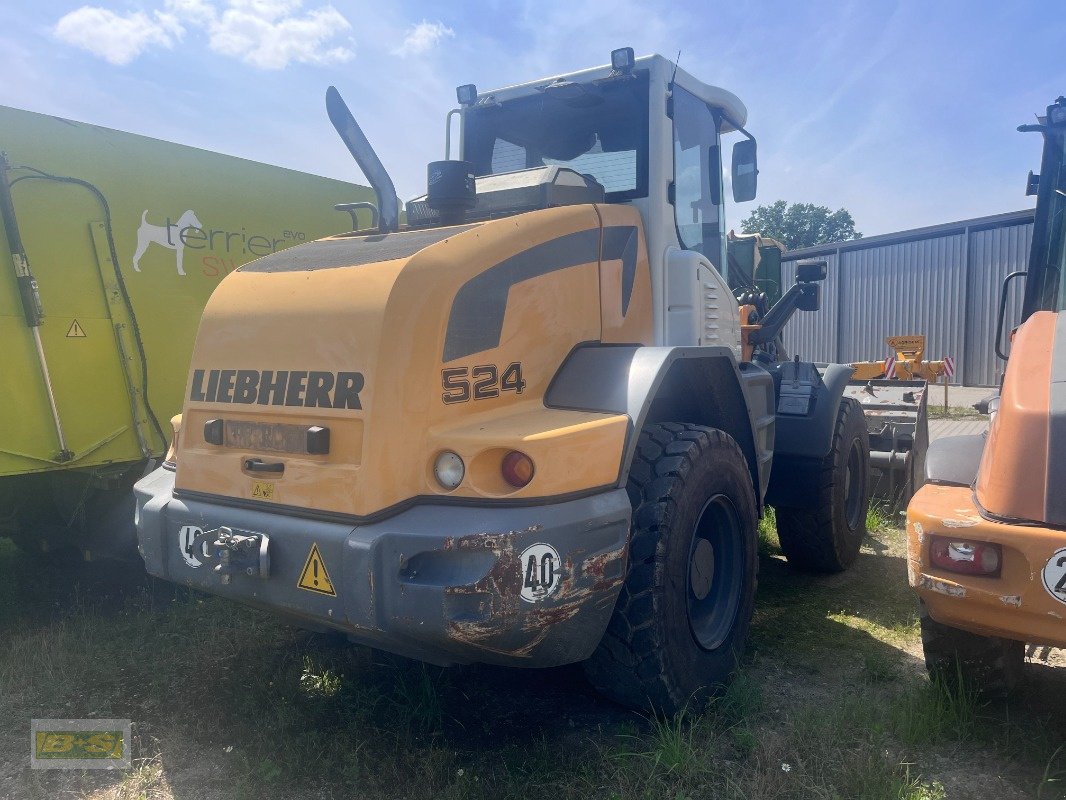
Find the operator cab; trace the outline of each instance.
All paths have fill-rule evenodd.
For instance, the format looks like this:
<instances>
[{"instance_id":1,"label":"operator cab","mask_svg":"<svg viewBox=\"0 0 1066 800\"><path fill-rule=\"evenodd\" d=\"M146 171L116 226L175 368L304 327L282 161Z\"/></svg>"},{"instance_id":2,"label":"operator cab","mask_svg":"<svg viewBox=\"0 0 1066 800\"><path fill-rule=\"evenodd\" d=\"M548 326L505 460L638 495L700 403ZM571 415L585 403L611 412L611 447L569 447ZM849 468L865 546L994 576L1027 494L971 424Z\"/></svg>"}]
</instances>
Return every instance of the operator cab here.
<instances>
[{"instance_id":1,"label":"operator cab","mask_svg":"<svg viewBox=\"0 0 1066 800\"><path fill-rule=\"evenodd\" d=\"M460 106L448 114L447 156L451 158L451 119L459 115L459 162L467 164L473 190L465 222L571 203L627 203L637 208L644 222L652 273L657 343L689 345L731 344L739 340L739 321L729 285L722 166L722 136L737 131L746 137L733 145L732 182L734 201L743 202L755 198L757 174L755 139L742 128L748 112L734 94L699 81L671 61L659 55L634 58L631 47L613 51L610 65L484 92L469 84L457 89ZM407 203L408 223L414 227L433 224L432 194Z\"/></svg>"},{"instance_id":2,"label":"operator cab","mask_svg":"<svg viewBox=\"0 0 1066 800\"><path fill-rule=\"evenodd\" d=\"M754 138L742 128L747 111L736 95L699 81L660 55L633 58L631 47L612 52L612 65L479 93L473 85L458 87L460 107L449 113L447 157L451 159L450 126L452 115L460 115L459 159L466 162L476 180L477 207L465 217L469 220L532 210L536 193L546 206L586 202L631 203L639 208L650 229L656 223L654 211L677 209L669 223L677 246L703 253L718 267L724 266L724 210L722 186L721 135L740 130L747 138L734 145L732 185L737 203L755 197L757 169ZM560 173L545 167L564 169L571 184L583 179L586 191L566 194L542 191L557 181ZM499 177L521 172L526 195L512 194L512 203L489 197L514 188L514 182L500 182ZM409 225L426 225L425 196L408 203Z\"/></svg>"}]
</instances>

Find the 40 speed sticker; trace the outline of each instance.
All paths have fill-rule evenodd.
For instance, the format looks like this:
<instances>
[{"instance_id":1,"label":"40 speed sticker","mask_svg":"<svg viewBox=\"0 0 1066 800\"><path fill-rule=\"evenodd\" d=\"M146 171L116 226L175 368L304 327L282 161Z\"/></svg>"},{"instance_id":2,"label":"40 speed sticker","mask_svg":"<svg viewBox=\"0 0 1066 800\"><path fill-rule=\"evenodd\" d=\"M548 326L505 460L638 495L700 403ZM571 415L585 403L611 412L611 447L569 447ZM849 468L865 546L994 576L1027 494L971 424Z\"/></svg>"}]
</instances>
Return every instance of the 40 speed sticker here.
<instances>
[{"instance_id":1,"label":"40 speed sticker","mask_svg":"<svg viewBox=\"0 0 1066 800\"><path fill-rule=\"evenodd\" d=\"M1066 604L1066 548L1062 548L1054 552L1047 562L1042 573L1044 588L1057 600Z\"/></svg>"},{"instance_id":2,"label":"40 speed sticker","mask_svg":"<svg viewBox=\"0 0 1066 800\"><path fill-rule=\"evenodd\" d=\"M522 552L520 558L523 579L520 595L521 599L527 602L534 603L541 601L550 596L559 586L561 575L561 560L558 552L551 544L539 543L525 548Z\"/></svg>"},{"instance_id":3,"label":"40 speed sticker","mask_svg":"<svg viewBox=\"0 0 1066 800\"><path fill-rule=\"evenodd\" d=\"M196 526L190 525L185 525L180 529L178 537L178 544L179 550L183 559L188 566L195 569L202 566L202 562L198 556L202 554L205 558L207 554L203 552L206 548L206 543L201 546L199 554L193 546L194 538L203 533L202 529Z\"/></svg>"}]
</instances>

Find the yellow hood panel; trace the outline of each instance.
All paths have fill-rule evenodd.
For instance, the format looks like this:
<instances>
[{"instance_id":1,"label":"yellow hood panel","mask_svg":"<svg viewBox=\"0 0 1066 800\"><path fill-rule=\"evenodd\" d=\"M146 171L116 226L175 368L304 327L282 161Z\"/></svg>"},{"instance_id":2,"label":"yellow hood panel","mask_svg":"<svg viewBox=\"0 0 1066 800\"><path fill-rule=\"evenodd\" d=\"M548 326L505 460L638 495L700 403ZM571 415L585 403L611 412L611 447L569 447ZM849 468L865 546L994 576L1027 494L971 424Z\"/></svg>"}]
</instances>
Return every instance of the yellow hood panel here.
<instances>
[{"instance_id":1,"label":"yellow hood panel","mask_svg":"<svg viewBox=\"0 0 1066 800\"><path fill-rule=\"evenodd\" d=\"M588 205L549 209L472 226L348 240L339 236L290 251L288 261L271 256L225 278L204 312L192 360L178 460L177 489L357 516L369 515L418 496L517 497L552 496L614 483L625 434L625 416L573 411L547 413L541 399L560 364L577 344L601 341L601 245L618 241L603 262L612 288L624 285L627 296L609 316L613 341L621 331L631 342L650 342L650 280L639 217L633 209L611 209L610 242L603 235L599 207ZM329 454L281 452L256 446L279 433L218 445L204 440L204 423L215 419L286 426L289 434L313 426L329 428ZM536 450L537 471L530 484L518 491L490 478L495 458L521 446ZM434 481L431 464L442 448L458 451L471 470L471 479L449 494ZM285 466L281 475L249 470L250 458ZM365 263L369 251L402 257ZM620 259L628 270L625 281L618 280ZM490 442L480 428L494 432Z\"/></svg>"}]
</instances>

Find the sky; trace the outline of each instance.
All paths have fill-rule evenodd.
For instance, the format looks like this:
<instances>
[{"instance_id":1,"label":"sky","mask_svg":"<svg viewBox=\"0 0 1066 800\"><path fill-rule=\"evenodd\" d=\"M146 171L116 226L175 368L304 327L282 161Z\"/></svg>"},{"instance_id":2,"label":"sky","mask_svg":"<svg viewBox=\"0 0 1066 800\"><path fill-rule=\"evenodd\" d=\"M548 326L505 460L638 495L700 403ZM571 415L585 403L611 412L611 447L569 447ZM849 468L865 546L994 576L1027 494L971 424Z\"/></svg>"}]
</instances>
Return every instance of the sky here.
<instances>
[{"instance_id":1,"label":"sky","mask_svg":"<svg viewBox=\"0 0 1066 800\"><path fill-rule=\"evenodd\" d=\"M613 48L631 46L640 54L680 55L680 64L694 76L738 94L748 108L748 129L759 139L759 199L728 208L727 225L736 228L754 205L781 199L849 209L860 232L872 235L1031 207L1023 192L1027 170L1039 168L1039 138L1015 132L1066 90L1066 2L1062 0L934 0L886 2L663 0L525 0L444 3L270 0L3 0L0 14L0 104L60 116L359 183L366 182L326 118L323 97L330 83L340 90L391 174L404 201L424 192L426 163L444 157L444 116L455 104L455 86L469 82L488 89L606 63Z\"/></svg>"}]
</instances>

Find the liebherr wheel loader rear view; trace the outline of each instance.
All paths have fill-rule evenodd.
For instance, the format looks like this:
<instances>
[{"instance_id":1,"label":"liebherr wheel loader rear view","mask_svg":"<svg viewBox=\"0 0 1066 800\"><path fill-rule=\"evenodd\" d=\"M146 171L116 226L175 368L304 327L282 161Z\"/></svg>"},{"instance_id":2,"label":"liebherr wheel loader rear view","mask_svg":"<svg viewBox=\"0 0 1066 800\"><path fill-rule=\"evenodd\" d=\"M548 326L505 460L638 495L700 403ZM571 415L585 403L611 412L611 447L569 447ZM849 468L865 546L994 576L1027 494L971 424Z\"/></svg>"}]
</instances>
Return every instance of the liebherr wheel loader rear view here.
<instances>
[{"instance_id":1,"label":"liebherr wheel loader rear view","mask_svg":"<svg viewBox=\"0 0 1066 800\"><path fill-rule=\"evenodd\" d=\"M742 327L726 269L721 138L734 131L744 136L732 149L732 192L738 202L755 197L756 143L743 127L747 111L733 94L700 82L659 55L637 59L624 47L607 66L482 93L470 84L459 89L460 158L430 164L427 195L408 203L402 229L392 182L335 89L326 94L329 116L377 192L378 230L330 237L248 264L225 278L206 305L195 346L184 407L166 465L137 484L139 545L150 573L283 614L305 627L342 631L359 643L440 664L480 662L536 668L584 661L593 685L621 703L671 712L721 685L734 671L749 628L756 587L758 519L773 504L788 559L807 569L840 571L856 557L865 528L869 453L861 408L841 397L851 369L775 359L766 350L794 310L817 310L825 263L802 265L798 281L757 324Z\"/></svg>"}]
</instances>

